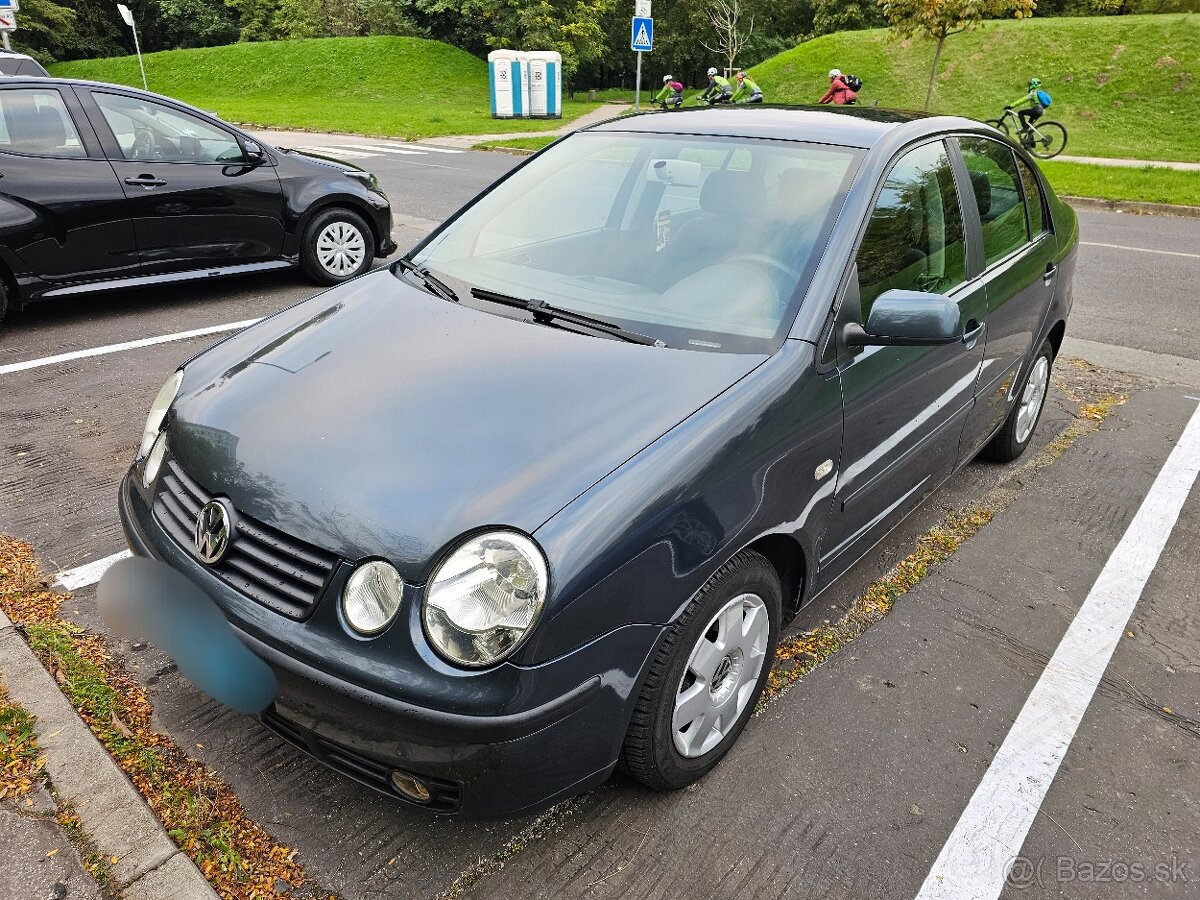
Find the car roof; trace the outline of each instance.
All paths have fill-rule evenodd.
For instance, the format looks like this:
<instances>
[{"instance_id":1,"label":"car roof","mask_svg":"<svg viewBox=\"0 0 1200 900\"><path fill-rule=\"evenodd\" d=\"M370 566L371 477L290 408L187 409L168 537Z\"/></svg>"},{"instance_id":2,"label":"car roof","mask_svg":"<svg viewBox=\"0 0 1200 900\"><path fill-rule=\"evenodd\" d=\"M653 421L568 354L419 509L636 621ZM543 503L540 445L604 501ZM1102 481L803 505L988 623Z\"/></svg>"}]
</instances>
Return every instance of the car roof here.
<instances>
[{"instance_id":1,"label":"car roof","mask_svg":"<svg viewBox=\"0 0 1200 900\"><path fill-rule=\"evenodd\" d=\"M624 116L594 125L587 131L636 132L769 138L826 143L868 149L901 132L906 139L923 135L979 127L979 123L961 117L935 116L926 113L870 107L754 106L744 105L669 111L654 111Z\"/></svg>"}]
</instances>

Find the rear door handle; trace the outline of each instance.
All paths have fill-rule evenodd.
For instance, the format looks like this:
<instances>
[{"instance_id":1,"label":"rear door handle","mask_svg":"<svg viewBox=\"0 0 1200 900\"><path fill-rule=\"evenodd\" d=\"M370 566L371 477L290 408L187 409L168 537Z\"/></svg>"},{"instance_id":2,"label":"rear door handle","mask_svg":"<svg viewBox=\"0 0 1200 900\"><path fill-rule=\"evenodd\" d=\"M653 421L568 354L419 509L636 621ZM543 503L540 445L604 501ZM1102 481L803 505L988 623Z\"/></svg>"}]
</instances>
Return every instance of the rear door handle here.
<instances>
[{"instance_id":1,"label":"rear door handle","mask_svg":"<svg viewBox=\"0 0 1200 900\"><path fill-rule=\"evenodd\" d=\"M124 179L125 184L135 186L152 187L165 185L166 181L147 174L136 176Z\"/></svg>"},{"instance_id":2,"label":"rear door handle","mask_svg":"<svg viewBox=\"0 0 1200 900\"><path fill-rule=\"evenodd\" d=\"M963 343L970 347L972 347L984 329L984 324L974 319L970 319L966 324L966 329L962 337Z\"/></svg>"},{"instance_id":3,"label":"rear door handle","mask_svg":"<svg viewBox=\"0 0 1200 900\"><path fill-rule=\"evenodd\" d=\"M1043 278L1043 281L1045 285L1049 286L1053 279L1057 271L1057 267L1052 263L1047 265Z\"/></svg>"}]
</instances>

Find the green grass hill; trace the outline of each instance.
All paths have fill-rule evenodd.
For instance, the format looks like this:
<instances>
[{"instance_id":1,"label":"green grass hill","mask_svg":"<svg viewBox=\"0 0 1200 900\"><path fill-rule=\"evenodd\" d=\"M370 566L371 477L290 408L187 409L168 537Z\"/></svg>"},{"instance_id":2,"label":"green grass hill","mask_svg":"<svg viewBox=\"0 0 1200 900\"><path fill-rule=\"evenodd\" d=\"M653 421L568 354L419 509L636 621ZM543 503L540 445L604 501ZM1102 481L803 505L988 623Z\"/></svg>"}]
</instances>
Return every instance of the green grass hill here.
<instances>
[{"instance_id":1,"label":"green grass hill","mask_svg":"<svg viewBox=\"0 0 1200 900\"><path fill-rule=\"evenodd\" d=\"M556 120L493 120L490 113L486 62L439 41L399 37L313 39L251 43L146 54L144 60L150 89L215 112L230 121L283 128L349 132L414 139L429 136L547 129L562 124ZM55 76L142 86L136 56L60 63L51 68ZM564 119L574 118L598 105L564 100Z\"/></svg>"},{"instance_id":2,"label":"green grass hill","mask_svg":"<svg viewBox=\"0 0 1200 900\"><path fill-rule=\"evenodd\" d=\"M1067 154L1186 161L1200 160L1200 13L1116 17L1054 18L986 22L979 30L951 37L945 44L931 109L981 119L997 117L1005 104L1022 96L1027 78L1038 76L1054 99L1046 117L1062 121L1069 131ZM859 102L878 100L881 107L922 108L935 45L924 40L896 41L884 30L830 34L800 45L762 63L750 72L772 102L812 103L827 89L827 71L834 66L865 79Z\"/></svg>"}]
</instances>

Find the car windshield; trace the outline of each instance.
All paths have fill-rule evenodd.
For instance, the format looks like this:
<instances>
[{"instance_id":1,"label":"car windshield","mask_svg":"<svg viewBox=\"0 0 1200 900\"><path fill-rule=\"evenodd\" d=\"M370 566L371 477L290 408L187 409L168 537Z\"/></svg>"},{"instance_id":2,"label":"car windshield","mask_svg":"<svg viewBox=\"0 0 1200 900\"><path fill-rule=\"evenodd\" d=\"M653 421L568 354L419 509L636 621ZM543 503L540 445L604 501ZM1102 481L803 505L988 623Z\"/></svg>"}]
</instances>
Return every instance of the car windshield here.
<instances>
[{"instance_id":1,"label":"car windshield","mask_svg":"<svg viewBox=\"0 0 1200 900\"><path fill-rule=\"evenodd\" d=\"M464 303L504 315L521 314L471 297L471 288L492 291L581 313L663 341L670 347L707 351L769 353L780 344L795 316L862 151L791 141L719 137L592 132L576 134L526 164L467 209L414 256L417 263L454 284Z\"/></svg>"}]
</instances>

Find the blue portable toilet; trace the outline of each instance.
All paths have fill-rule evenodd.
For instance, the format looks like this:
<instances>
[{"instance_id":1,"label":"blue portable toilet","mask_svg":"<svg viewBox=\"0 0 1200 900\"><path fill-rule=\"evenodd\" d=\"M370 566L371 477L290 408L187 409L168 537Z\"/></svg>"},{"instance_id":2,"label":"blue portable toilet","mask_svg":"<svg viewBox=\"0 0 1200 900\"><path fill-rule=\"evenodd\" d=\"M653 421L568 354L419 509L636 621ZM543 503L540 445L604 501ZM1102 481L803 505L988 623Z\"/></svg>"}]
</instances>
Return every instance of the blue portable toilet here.
<instances>
[{"instance_id":1,"label":"blue portable toilet","mask_svg":"<svg viewBox=\"0 0 1200 900\"><path fill-rule=\"evenodd\" d=\"M490 101L492 116L496 118L524 117L528 115L529 104L528 97L527 64L520 54L511 50L501 49L490 52L488 56Z\"/></svg>"},{"instance_id":2,"label":"blue portable toilet","mask_svg":"<svg viewBox=\"0 0 1200 900\"><path fill-rule=\"evenodd\" d=\"M562 69L561 54L551 51L534 51L526 54L530 89L529 116L539 118L561 118Z\"/></svg>"}]
</instances>

